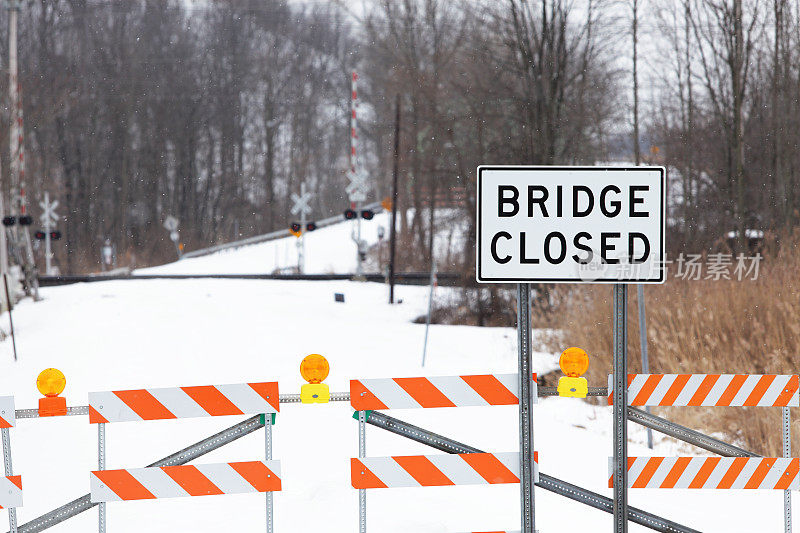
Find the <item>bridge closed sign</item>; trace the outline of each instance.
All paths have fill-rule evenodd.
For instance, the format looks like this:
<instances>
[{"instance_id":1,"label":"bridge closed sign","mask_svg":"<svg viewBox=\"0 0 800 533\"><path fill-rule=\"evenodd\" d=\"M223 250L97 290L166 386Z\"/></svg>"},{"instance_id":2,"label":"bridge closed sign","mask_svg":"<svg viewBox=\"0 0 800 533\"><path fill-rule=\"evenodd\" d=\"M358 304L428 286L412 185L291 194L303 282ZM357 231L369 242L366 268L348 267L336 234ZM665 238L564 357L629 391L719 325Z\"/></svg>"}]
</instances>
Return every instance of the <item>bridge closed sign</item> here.
<instances>
[{"instance_id":1,"label":"bridge closed sign","mask_svg":"<svg viewBox=\"0 0 800 533\"><path fill-rule=\"evenodd\" d=\"M548 167L526 166L480 166L478 170L477 213L477 281L487 283L515 282L630 283L663 283L665 279L664 253L666 173L663 167Z\"/></svg>"}]
</instances>

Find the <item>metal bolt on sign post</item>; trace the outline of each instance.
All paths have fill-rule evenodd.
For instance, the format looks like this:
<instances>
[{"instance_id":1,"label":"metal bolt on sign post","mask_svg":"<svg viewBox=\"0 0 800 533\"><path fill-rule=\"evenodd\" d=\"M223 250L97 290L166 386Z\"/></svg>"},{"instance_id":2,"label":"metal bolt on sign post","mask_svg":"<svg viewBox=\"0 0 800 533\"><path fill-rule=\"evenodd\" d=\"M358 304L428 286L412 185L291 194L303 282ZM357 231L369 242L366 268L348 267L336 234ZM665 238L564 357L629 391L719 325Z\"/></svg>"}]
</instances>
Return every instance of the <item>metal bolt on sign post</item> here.
<instances>
[{"instance_id":1,"label":"metal bolt on sign post","mask_svg":"<svg viewBox=\"0 0 800 533\"><path fill-rule=\"evenodd\" d=\"M613 475L614 493L614 533L627 533L628 516L627 491L627 409L628 401L627 362L627 286L623 284L615 284L613 292L613 370L614 388L613 409L614 431L614 471Z\"/></svg>"},{"instance_id":2,"label":"metal bolt on sign post","mask_svg":"<svg viewBox=\"0 0 800 533\"><path fill-rule=\"evenodd\" d=\"M532 469L534 444L531 406L532 404L531 388L532 375L531 360L530 284L521 282L518 286L517 303L517 319L519 366L519 379L520 453L521 469L520 487L521 495L521 515L522 533L535 533L535 515L534 482Z\"/></svg>"}]
</instances>

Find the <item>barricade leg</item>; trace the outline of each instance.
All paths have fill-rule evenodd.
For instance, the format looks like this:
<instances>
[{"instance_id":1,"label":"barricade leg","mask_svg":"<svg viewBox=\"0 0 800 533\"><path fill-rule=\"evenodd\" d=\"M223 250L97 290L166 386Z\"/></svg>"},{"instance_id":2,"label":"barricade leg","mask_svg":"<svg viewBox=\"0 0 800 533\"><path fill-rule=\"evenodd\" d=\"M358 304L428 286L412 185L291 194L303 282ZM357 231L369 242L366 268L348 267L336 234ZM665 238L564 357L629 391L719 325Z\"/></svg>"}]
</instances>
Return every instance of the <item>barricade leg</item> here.
<instances>
[{"instance_id":1,"label":"barricade leg","mask_svg":"<svg viewBox=\"0 0 800 533\"><path fill-rule=\"evenodd\" d=\"M265 438L265 457L267 461L272 461L272 416L269 412L264 414ZM267 533L273 533L273 495L271 491L266 491L266 527Z\"/></svg>"},{"instance_id":2,"label":"barricade leg","mask_svg":"<svg viewBox=\"0 0 800 533\"><path fill-rule=\"evenodd\" d=\"M788 407L782 407L783 437L783 457L787 458L791 457L791 452L790 413ZM784 517L785 533L792 533L791 493L791 490L784 490Z\"/></svg>"},{"instance_id":3,"label":"barricade leg","mask_svg":"<svg viewBox=\"0 0 800 533\"><path fill-rule=\"evenodd\" d=\"M365 440L366 411L358 411L359 429L359 458L366 458ZM366 533L366 489L359 489L359 533Z\"/></svg>"},{"instance_id":4,"label":"barricade leg","mask_svg":"<svg viewBox=\"0 0 800 533\"><path fill-rule=\"evenodd\" d=\"M10 439L9 428L4 428L0 431L2 435L2 443L4 460L5 476L13 476L13 468L11 456ZM17 533L17 523L16 508L10 507L8 511L10 530L11 533Z\"/></svg>"},{"instance_id":5,"label":"barricade leg","mask_svg":"<svg viewBox=\"0 0 800 533\"><path fill-rule=\"evenodd\" d=\"M106 470L106 446L105 423L98 423L98 470ZM99 516L99 522L98 520L99 533L106 533L106 502L102 502L98 504Z\"/></svg>"}]
</instances>

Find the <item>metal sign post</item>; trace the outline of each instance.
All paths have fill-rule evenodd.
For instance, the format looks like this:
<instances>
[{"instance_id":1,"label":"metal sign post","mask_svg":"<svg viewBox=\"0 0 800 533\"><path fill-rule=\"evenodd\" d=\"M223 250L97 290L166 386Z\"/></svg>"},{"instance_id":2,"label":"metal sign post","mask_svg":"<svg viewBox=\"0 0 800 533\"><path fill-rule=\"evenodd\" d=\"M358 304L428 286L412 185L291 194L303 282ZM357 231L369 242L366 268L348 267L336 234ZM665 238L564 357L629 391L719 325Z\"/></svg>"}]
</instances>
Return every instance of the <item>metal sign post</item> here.
<instances>
[{"instance_id":1,"label":"metal sign post","mask_svg":"<svg viewBox=\"0 0 800 533\"><path fill-rule=\"evenodd\" d=\"M98 423L98 470L106 470L106 440L105 423ZM106 502L100 502L98 508L99 512L98 529L99 533L106 533Z\"/></svg>"},{"instance_id":2,"label":"metal sign post","mask_svg":"<svg viewBox=\"0 0 800 533\"><path fill-rule=\"evenodd\" d=\"M359 458L366 458L365 439L366 411L358 411L359 429ZM366 533L366 489L358 489L359 501L359 533Z\"/></svg>"},{"instance_id":3,"label":"metal sign post","mask_svg":"<svg viewBox=\"0 0 800 533\"><path fill-rule=\"evenodd\" d=\"M10 443L10 436L8 428L1 428L0 433L2 436L2 441L5 475L8 476L13 476L13 470ZM17 521L16 508L14 507L9 507L8 512L10 528L10 533L17 533L18 529Z\"/></svg>"},{"instance_id":4,"label":"metal sign post","mask_svg":"<svg viewBox=\"0 0 800 533\"><path fill-rule=\"evenodd\" d=\"M614 444L613 478L614 490L614 533L627 533L628 514L627 495L627 417L628 393L627 368L627 286L623 284L615 284L613 294L613 364L614 396L613 400Z\"/></svg>"},{"instance_id":5,"label":"metal sign post","mask_svg":"<svg viewBox=\"0 0 800 533\"><path fill-rule=\"evenodd\" d=\"M789 407L782 407L782 421L783 429L782 433L783 437L783 457L787 458L791 458L791 435L790 414ZM791 491L792 490L784 490L784 523L785 533L792 533Z\"/></svg>"},{"instance_id":6,"label":"metal sign post","mask_svg":"<svg viewBox=\"0 0 800 533\"><path fill-rule=\"evenodd\" d=\"M263 415L265 430L265 457L266 461L272 461L272 413L266 413ZM271 491L266 491L266 529L267 533L273 533L274 526L273 519L273 495Z\"/></svg>"},{"instance_id":7,"label":"metal sign post","mask_svg":"<svg viewBox=\"0 0 800 533\"><path fill-rule=\"evenodd\" d=\"M175 246L178 259L181 259L182 255L182 251L179 242L179 234L178 230L179 224L179 220L175 217L170 215L164 220L163 226L170 234L170 238Z\"/></svg>"},{"instance_id":8,"label":"metal sign post","mask_svg":"<svg viewBox=\"0 0 800 533\"><path fill-rule=\"evenodd\" d=\"M530 292L530 285L526 283L519 283L517 297L517 317L519 380L520 457L521 464L520 473L521 521L522 533L535 533L535 508L533 471L534 449L532 412L531 408L532 404L531 382L532 378L531 351Z\"/></svg>"},{"instance_id":9,"label":"metal sign post","mask_svg":"<svg viewBox=\"0 0 800 533\"><path fill-rule=\"evenodd\" d=\"M301 184L301 189L300 196L292 192L291 197L294 203L291 209L291 214L296 215L300 214L301 220L301 226L300 235L297 240L298 258L298 272L303 275L305 268L305 237L307 221L307 216L311 213L311 209L309 202L312 196L310 192L307 192L305 182Z\"/></svg>"},{"instance_id":10,"label":"metal sign post","mask_svg":"<svg viewBox=\"0 0 800 533\"><path fill-rule=\"evenodd\" d=\"M628 517L627 494L627 329L626 319L627 284L663 283L665 279L666 173L663 167L479 166L477 172L477 239L476 278L479 283L518 283L518 323L520 371L520 435L523 458L522 501L522 526L525 533L533 532L533 489L525 476L531 460L525 456L534 450L529 398L523 400L531 378L530 347L530 283L614 283L614 452L613 465L615 533L626 533Z\"/></svg>"}]
</instances>

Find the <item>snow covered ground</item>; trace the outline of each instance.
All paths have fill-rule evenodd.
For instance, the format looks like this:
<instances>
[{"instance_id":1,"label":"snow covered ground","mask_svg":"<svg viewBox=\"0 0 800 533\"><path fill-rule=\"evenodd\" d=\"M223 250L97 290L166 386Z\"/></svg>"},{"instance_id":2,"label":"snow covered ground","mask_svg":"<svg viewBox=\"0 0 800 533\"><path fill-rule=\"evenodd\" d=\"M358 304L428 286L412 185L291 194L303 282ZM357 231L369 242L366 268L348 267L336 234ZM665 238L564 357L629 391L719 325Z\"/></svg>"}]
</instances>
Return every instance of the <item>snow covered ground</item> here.
<instances>
[{"instance_id":1,"label":"snow covered ground","mask_svg":"<svg viewBox=\"0 0 800 533\"><path fill-rule=\"evenodd\" d=\"M0 394L15 394L18 408L34 408L39 397L34 381L39 371L52 365L66 373L68 405L86 405L89 391L279 380L282 393L297 393L302 382L298 369L301 358L310 353L323 353L331 363L330 387L332 392L347 392L349 378L515 372L517 338L513 329L454 326L432 326L426 368L420 366L424 326L411 321L426 310L427 287L397 287L402 304L389 307L385 285L353 282L294 282L207 279L201 280L109 281L42 289L43 303L21 302L14 315L20 361L13 363L10 342L0 343ZM274 431L274 457L282 462L283 491L275 495L275 532L357 532L357 491L350 487L349 458L357 455L357 425L347 402L324 405L283 404ZM90 470L96 468L97 435L85 416L50 419L24 419L11 432L15 473L23 475L25 506L19 510L20 524L88 492ZM519 485L372 490L368 492L368 527L370 532L435 533L519 529ZM535 409L535 440L543 472L607 495L607 458L611 453L611 408L569 399L543 399ZM264 495L257 494L109 503L109 532L264 531ZM777 492L631 490L630 504L703 531L747 532L778 531L782 523L782 494ZM139 468L243 419L239 417L108 424L108 468ZM488 451L517 451L518 409L513 407L394 411L389 414ZM547 532L611 531L611 516L542 490L536 490L537 530ZM369 456L431 454L439 452L368 425L366 450ZM198 459L198 463L263 459L263 430ZM631 455L669 455L697 453L660 439L654 453L646 449L644 429L630 423ZM231 272L255 251L246 249L206 258L220 272ZM96 529L97 511L93 509L58 526L53 531L87 532ZM535 370L544 373L557 367L553 354L535 353ZM337 263L333 258L317 257L314 268ZM334 303L333 292L345 292L346 303ZM632 533L647 530L631 524Z\"/></svg>"}]
</instances>

